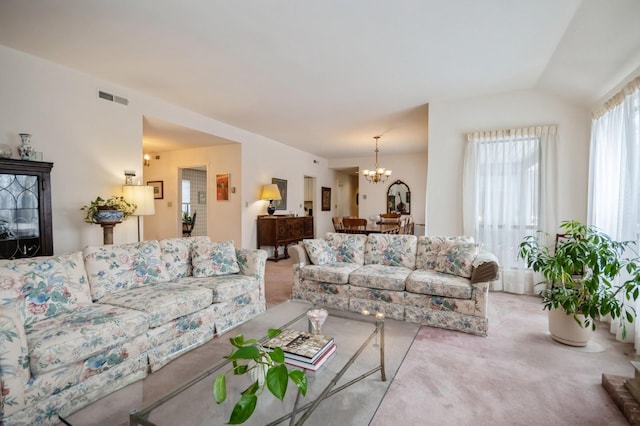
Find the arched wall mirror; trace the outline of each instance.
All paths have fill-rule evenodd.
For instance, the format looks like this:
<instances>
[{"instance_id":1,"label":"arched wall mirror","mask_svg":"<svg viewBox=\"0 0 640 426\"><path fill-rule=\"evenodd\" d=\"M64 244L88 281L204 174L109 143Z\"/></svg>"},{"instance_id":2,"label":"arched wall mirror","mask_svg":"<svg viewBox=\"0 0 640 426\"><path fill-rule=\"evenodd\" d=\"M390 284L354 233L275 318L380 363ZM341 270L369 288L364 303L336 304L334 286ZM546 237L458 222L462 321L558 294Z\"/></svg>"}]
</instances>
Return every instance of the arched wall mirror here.
<instances>
[{"instance_id":1,"label":"arched wall mirror","mask_svg":"<svg viewBox=\"0 0 640 426\"><path fill-rule=\"evenodd\" d=\"M399 180L397 180L389 186L387 193L387 213L393 213L410 214L411 194L410 190L407 184Z\"/></svg>"}]
</instances>

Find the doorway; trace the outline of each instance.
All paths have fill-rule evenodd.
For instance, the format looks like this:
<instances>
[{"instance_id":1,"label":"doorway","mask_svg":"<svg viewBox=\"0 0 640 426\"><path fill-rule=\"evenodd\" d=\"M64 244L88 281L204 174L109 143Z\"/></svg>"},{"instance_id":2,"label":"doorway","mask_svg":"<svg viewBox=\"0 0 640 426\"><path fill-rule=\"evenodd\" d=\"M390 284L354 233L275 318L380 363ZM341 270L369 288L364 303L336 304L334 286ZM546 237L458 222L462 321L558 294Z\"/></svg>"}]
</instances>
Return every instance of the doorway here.
<instances>
[{"instance_id":1,"label":"doorway","mask_svg":"<svg viewBox=\"0 0 640 426\"><path fill-rule=\"evenodd\" d=\"M192 224L192 230L190 236L207 236L207 230L208 214L207 170L206 166L198 166L196 167L180 168L179 171L180 188L178 208L181 225L180 229L184 229L185 225ZM193 220L195 215L195 222Z\"/></svg>"},{"instance_id":2,"label":"doorway","mask_svg":"<svg viewBox=\"0 0 640 426\"><path fill-rule=\"evenodd\" d=\"M304 216L313 216L315 210L314 206L315 192L315 186L316 178L308 176L304 176Z\"/></svg>"}]
</instances>

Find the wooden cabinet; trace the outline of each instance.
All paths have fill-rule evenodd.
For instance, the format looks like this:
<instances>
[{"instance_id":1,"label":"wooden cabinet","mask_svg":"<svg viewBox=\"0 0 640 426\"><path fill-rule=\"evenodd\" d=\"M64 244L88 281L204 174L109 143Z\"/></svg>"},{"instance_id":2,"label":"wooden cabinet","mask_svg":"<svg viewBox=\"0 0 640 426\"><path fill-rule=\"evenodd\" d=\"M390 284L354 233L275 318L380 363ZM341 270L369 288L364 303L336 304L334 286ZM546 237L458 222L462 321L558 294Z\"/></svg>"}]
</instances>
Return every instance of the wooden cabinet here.
<instances>
[{"instance_id":1,"label":"wooden cabinet","mask_svg":"<svg viewBox=\"0 0 640 426\"><path fill-rule=\"evenodd\" d=\"M7 259L49 255L53 255L52 218L51 204L50 173L54 163L8 159L1 158L0 163L0 258Z\"/></svg>"},{"instance_id":2,"label":"wooden cabinet","mask_svg":"<svg viewBox=\"0 0 640 426\"><path fill-rule=\"evenodd\" d=\"M290 216L272 216L265 215L258 216L257 227L257 237L258 235L257 247L270 246L274 247L274 256L268 259L276 261L282 258L289 258L287 246L302 240L314 238L313 217L306 216L302 217ZM279 256L279 246L283 246L283 255Z\"/></svg>"}]
</instances>

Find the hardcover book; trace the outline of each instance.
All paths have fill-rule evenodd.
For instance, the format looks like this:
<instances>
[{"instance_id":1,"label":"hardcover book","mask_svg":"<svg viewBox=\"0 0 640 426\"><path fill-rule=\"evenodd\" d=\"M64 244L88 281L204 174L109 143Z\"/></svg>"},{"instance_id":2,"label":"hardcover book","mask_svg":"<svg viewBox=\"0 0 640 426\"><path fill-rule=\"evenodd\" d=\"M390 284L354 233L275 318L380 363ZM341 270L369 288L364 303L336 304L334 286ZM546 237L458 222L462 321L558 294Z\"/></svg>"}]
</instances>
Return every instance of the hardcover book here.
<instances>
[{"instance_id":1,"label":"hardcover book","mask_svg":"<svg viewBox=\"0 0 640 426\"><path fill-rule=\"evenodd\" d=\"M315 371L328 361L335 352L337 347L333 343L321 356L317 358L315 362L311 363L301 361L287 357L285 357L285 362L290 365L300 368L312 371Z\"/></svg>"},{"instance_id":2,"label":"hardcover book","mask_svg":"<svg viewBox=\"0 0 640 426\"><path fill-rule=\"evenodd\" d=\"M263 346L268 350L279 347L285 352L285 357L298 360L309 363L312 363L319 357L334 343L334 339L329 337L291 329L285 329L279 334L266 342Z\"/></svg>"}]
</instances>

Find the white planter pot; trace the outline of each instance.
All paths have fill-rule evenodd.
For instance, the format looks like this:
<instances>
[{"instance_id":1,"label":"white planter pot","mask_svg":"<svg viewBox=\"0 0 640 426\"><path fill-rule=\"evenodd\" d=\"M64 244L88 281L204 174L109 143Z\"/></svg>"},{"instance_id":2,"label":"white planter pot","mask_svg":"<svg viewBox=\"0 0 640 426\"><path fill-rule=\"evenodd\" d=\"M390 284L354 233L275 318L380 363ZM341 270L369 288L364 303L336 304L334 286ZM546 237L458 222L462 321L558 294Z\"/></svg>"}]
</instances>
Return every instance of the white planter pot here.
<instances>
[{"instance_id":1,"label":"white planter pot","mask_svg":"<svg viewBox=\"0 0 640 426\"><path fill-rule=\"evenodd\" d=\"M569 315L560 309L553 309L549 311L548 317L549 331L553 339L561 343L572 346L586 346L593 334L591 326L586 328L579 325L575 320L573 315ZM578 319L584 324L584 315L578 315Z\"/></svg>"}]
</instances>

